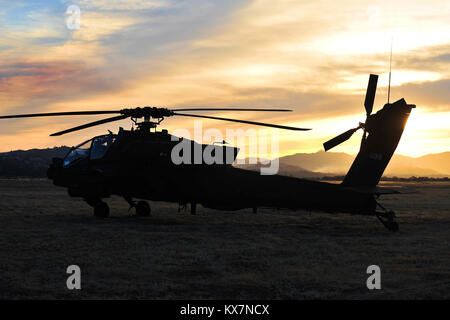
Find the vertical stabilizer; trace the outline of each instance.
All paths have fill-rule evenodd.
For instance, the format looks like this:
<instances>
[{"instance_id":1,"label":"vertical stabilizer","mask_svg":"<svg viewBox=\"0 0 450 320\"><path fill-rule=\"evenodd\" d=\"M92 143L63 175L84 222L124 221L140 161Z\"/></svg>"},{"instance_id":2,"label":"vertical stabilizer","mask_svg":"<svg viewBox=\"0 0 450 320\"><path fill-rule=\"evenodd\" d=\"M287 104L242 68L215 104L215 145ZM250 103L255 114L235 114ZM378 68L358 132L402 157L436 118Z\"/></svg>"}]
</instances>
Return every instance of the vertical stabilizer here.
<instances>
[{"instance_id":1,"label":"vertical stabilizer","mask_svg":"<svg viewBox=\"0 0 450 320\"><path fill-rule=\"evenodd\" d=\"M360 150L345 178L342 184L349 186L373 186L377 185L393 154L399 142L410 113L415 106L407 104L403 98L394 103L386 105L376 113L369 116L365 125L365 131L369 134L362 140Z\"/></svg>"}]
</instances>

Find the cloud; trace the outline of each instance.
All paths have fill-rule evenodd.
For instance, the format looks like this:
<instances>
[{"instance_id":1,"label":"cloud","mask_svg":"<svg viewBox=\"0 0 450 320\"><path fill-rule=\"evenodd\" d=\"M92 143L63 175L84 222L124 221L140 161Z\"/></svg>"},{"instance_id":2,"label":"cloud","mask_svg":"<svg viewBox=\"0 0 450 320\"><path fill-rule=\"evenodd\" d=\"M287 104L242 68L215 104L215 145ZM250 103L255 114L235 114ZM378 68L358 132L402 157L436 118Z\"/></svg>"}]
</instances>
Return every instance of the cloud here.
<instances>
[{"instance_id":1,"label":"cloud","mask_svg":"<svg viewBox=\"0 0 450 320\"><path fill-rule=\"evenodd\" d=\"M43 112L47 111L47 106L57 102L66 101L73 99L79 99L86 96L93 95L99 92L117 90L123 83L119 81L111 82L104 78L105 75L90 67L82 61L16 61L1 65L0 78L0 100L2 107L2 113L20 113Z\"/></svg>"},{"instance_id":2,"label":"cloud","mask_svg":"<svg viewBox=\"0 0 450 320\"><path fill-rule=\"evenodd\" d=\"M121 0L78 0L76 3L84 9L88 10L101 11L121 11L119 12L129 11L153 9L157 8L166 7L170 5L171 1L155 0L129 0L125 1ZM67 0L63 2L68 2Z\"/></svg>"},{"instance_id":3,"label":"cloud","mask_svg":"<svg viewBox=\"0 0 450 320\"><path fill-rule=\"evenodd\" d=\"M438 81L431 82L417 83L407 84L395 89L398 93L398 95L402 96L407 97L407 101L411 101L408 103L413 103L418 105L422 105L431 109L435 111L446 111L450 112L450 79L446 79Z\"/></svg>"}]
</instances>

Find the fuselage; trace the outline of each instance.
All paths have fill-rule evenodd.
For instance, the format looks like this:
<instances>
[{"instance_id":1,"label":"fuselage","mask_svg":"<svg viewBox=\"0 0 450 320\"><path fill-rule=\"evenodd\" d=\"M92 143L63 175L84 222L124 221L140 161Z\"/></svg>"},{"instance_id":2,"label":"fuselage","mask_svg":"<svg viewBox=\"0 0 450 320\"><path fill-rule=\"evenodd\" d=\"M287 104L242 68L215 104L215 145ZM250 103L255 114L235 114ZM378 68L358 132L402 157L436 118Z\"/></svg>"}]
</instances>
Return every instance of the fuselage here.
<instances>
[{"instance_id":1,"label":"fuselage","mask_svg":"<svg viewBox=\"0 0 450 320\"><path fill-rule=\"evenodd\" d=\"M234 155L232 160L221 164L189 163L174 164L171 158L171 151L179 142L166 132L146 133L121 130L118 135L107 135L94 138L71 150L64 159L55 159L48 174L55 184L67 188L70 195L88 200L105 198L114 195L132 198L181 203L196 203L208 208L224 210L236 210L246 208L266 207L314 210L330 212L345 212L355 214L372 214L375 210L375 201L372 195L355 192L341 185L278 175L262 175L258 172L235 168L231 164L239 149L226 146L215 146L219 152L221 147L224 155L230 150ZM191 144L193 148L200 146L203 150L208 145L200 145L185 139L185 143Z\"/></svg>"}]
</instances>

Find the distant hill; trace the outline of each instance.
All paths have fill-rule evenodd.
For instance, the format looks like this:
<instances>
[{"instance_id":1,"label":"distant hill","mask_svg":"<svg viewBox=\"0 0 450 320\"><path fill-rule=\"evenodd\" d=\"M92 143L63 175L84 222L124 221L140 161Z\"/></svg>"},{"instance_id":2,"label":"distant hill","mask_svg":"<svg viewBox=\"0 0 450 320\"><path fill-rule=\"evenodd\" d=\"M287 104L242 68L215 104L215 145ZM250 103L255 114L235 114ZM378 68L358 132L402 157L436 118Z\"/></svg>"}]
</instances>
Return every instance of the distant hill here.
<instances>
[{"instance_id":1,"label":"distant hill","mask_svg":"<svg viewBox=\"0 0 450 320\"><path fill-rule=\"evenodd\" d=\"M285 164L281 164L277 174L288 176L305 178L316 179L322 178L322 177L331 175L332 174L306 170L298 166ZM237 164L233 166L248 170L259 171L261 167L265 167L269 165L263 165L259 164L247 164L239 165Z\"/></svg>"},{"instance_id":2,"label":"distant hill","mask_svg":"<svg viewBox=\"0 0 450 320\"><path fill-rule=\"evenodd\" d=\"M18 150L9 152L0 153L0 177L45 177L48 167L51 162L53 157L64 157L71 148L64 146L45 149Z\"/></svg>"},{"instance_id":3,"label":"distant hill","mask_svg":"<svg viewBox=\"0 0 450 320\"><path fill-rule=\"evenodd\" d=\"M280 167L284 167L286 165L291 166L300 167L305 170L316 172L320 172L338 174L342 174L346 172L350 166L354 158L355 157L345 153L337 153L320 151L315 153L299 153L279 158L280 163Z\"/></svg>"},{"instance_id":4,"label":"distant hill","mask_svg":"<svg viewBox=\"0 0 450 320\"><path fill-rule=\"evenodd\" d=\"M423 168L431 168L443 174L450 175L450 152L443 152L445 153L429 154L418 158L414 158L413 162L415 166Z\"/></svg>"},{"instance_id":5,"label":"distant hill","mask_svg":"<svg viewBox=\"0 0 450 320\"><path fill-rule=\"evenodd\" d=\"M316 177L338 175L345 175L354 160L355 156L344 153L337 153L320 151L315 153L299 153L279 158L280 169L279 172L281 174L307 178ZM385 171L384 176L410 177L413 176L426 176L436 178L450 176L450 152L435 154L431 154L416 158L400 155L394 155ZM238 167L253 170L257 169L259 165L235 165Z\"/></svg>"}]
</instances>

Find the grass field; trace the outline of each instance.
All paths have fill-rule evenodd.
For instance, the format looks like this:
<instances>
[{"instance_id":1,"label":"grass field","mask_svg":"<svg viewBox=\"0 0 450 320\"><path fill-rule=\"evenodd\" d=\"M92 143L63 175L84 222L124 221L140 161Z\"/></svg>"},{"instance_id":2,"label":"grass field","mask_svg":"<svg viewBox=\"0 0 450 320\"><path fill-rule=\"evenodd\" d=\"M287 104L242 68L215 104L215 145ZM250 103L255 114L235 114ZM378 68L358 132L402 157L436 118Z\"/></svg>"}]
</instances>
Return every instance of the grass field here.
<instances>
[{"instance_id":1,"label":"grass field","mask_svg":"<svg viewBox=\"0 0 450 320\"><path fill-rule=\"evenodd\" d=\"M186 212L178 212L178 206L164 203L152 203L152 218L131 218L127 203L121 198L109 198L112 218L104 220L93 219L91 208L80 199L70 198L64 189L55 187L48 180L0 180L0 299L30 298L69 299L74 298L91 299L95 298L182 299L332 299L446 299L450 298L450 183L405 183L401 184L420 192L414 194L387 196L380 202L396 212L401 230L397 233L389 232L373 217L282 211L262 209L255 215L249 209L230 213L199 208L198 215L193 216ZM73 264L79 265L82 273L81 290L67 290L66 285L66 267ZM373 263L381 268L382 290L368 290L366 286L366 268Z\"/></svg>"}]
</instances>

